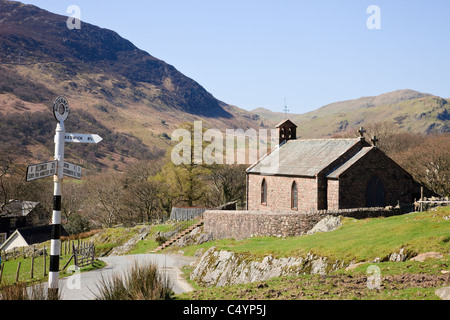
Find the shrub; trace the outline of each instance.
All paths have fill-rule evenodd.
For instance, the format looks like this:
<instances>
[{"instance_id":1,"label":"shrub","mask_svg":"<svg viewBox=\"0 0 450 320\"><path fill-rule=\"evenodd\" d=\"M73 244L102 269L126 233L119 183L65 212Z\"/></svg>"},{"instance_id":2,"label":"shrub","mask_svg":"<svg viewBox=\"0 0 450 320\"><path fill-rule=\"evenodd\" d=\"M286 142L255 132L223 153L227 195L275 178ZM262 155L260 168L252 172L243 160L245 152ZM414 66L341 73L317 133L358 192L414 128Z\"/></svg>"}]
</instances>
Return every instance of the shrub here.
<instances>
[{"instance_id":1,"label":"shrub","mask_svg":"<svg viewBox=\"0 0 450 320\"><path fill-rule=\"evenodd\" d=\"M60 291L58 291L58 295L55 297L48 297L46 288L44 283L36 285L28 288L25 282L20 282L10 285L4 285L0 286L0 300L61 300Z\"/></svg>"},{"instance_id":2,"label":"shrub","mask_svg":"<svg viewBox=\"0 0 450 320\"><path fill-rule=\"evenodd\" d=\"M158 269L155 264L141 265L140 266L136 261L135 264L121 276L117 274L114 274L108 278L102 277L99 284L97 286L98 292L95 297L96 300L169 300L173 296L172 285L171 285L167 275L162 275L158 274Z\"/></svg>"},{"instance_id":3,"label":"shrub","mask_svg":"<svg viewBox=\"0 0 450 320\"><path fill-rule=\"evenodd\" d=\"M161 235L159 235L155 237L155 241L160 245L164 244L168 239L165 237Z\"/></svg>"}]
</instances>

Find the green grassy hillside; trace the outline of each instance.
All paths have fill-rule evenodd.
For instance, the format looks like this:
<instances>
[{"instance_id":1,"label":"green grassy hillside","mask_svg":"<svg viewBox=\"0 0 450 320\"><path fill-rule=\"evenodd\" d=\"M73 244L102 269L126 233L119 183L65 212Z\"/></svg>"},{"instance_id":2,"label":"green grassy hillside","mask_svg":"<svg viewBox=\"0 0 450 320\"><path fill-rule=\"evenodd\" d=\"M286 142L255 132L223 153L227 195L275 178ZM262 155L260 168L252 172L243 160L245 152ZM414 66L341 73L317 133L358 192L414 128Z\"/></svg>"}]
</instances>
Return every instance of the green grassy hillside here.
<instances>
[{"instance_id":1,"label":"green grassy hillside","mask_svg":"<svg viewBox=\"0 0 450 320\"><path fill-rule=\"evenodd\" d=\"M436 289L450 285L450 206L422 213L414 213L394 217L358 220L344 219L343 224L339 229L332 232L288 238L260 237L240 241L230 240L220 240L182 249L187 255L191 255L201 248L205 249L214 246L221 249L245 254L246 259L260 260L263 255L271 254L276 257L288 257L305 256L308 252L349 263L362 262L353 270L340 269L326 276L314 275L302 275L291 277L274 278L268 281L215 288L202 288L198 286L196 291L178 296L179 299L209 300L216 299L296 299L380 299L384 300L401 299L439 299L435 293ZM422 262L416 261L392 262L386 261L391 253L398 252L403 247L412 256L428 252L436 252L441 254L443 258L433 258ZM377 290L367 288L368 266L376 266L380 269L381 287ZM376 263L372 260L380 258L381 262ZM186 269L187 276L191 269Z\"/></svg>"},{"instance_id":2,"label":"green grassy hillside","mask_svg":"<svg viewBox=\"0 0 450 320\"><path fill-rule=\"evenodd\" d=\"M315 138L329 136L351 130L356 133L356 128L370 124L385 122L392 123L400 129L408 132L423 133L448 132L450 128L448 124L450 119L448 108L448 100L436 96L424 94L410 90L401 90L374 97L368 97L334 103L305 114L292 114L288 116L298 127L298 135L303 138ZM274 125L286 117L283 113L260 108L252 111L261 117L266 125Z\"/></svg>"}]
</instances>

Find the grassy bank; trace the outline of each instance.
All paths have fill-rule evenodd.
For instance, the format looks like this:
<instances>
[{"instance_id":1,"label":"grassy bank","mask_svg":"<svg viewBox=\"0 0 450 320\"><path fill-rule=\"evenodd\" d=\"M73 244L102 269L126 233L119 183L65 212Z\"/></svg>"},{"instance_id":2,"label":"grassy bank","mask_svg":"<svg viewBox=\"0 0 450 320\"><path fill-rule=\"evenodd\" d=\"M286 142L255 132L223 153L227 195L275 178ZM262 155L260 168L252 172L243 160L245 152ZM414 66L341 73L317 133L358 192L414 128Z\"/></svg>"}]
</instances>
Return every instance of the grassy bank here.
<instances>
[{"instance_id":1,"label":"grassy bank","mask_svg":"<svg viewBox=\"0 0 450 320\"><path fill-rule=\"evenodd\" d=\"M358 220L346 218L340 228L332 232L288 238L260 237L238 241L230 239L220 240L193 246L182 248L186 255L192 255L199 249L205 250L215 245L219 249L250 254L256 261L269 254L278 257L289 257L304 256L309 252L348 263L353 262L368 261L351 270L341 269L327 276L313 275L304 275L274 278L267 281L216 288L202 288L195 284L196 291L176 296L180 299L198 300L231 299L245 300L260 299L293 299L297 300L342 299L396 300L400 299L415 300L431 300L440 299L435 294L436 289L450 284L450 206L423 212L393 217ZM413 255L432 251L441 253L444 257L429 259L423 262L415 261L394 262L384 261L391 253L398 252L403 247ZM367 285L369 275L368 267L373 265L379 268L381 285L378 289L369 289ZM379 257L382 262L376 263L370 262ZM185 276L189 275L191 269L185 269Z\"/></svg>"},{"instance_id":2,"label":"grassy bank","mask_svg":"<svg viewBox=\"0 0 450 320\"><path fill-rule=\"evenodd\" d=\"M224 239L182 248L186 255L192 255L199 249L207 249L216 245L219 249L237 252L248 252L257 258L271 254L275 257L295 257L304 256L309 252L322 256L328 257L332 260L343 260L347 262L355 262L371 260L378 258L382 260L392 253L404 248L409 252L418 253L433 251L444 253L450 253L450 207L444 207L421 213L414 213L386 218L378 218L358 220L344 217L342 226L333 232L285 238L267 237L257 237L238 241L231 239Z\"/></svg>"},{"instance_id":3,"label":"grassy bank","mask_svg":"<svg viewBox=\"0 0 450 320\"><path fill-rule=\"evenodd\" d=\"M32 261L31 257L24 259L23 258L6 261L2 261L2 264L4 264L1 284L12 284L16 282L16 278L18 266L20 262L18 282L29 284L39 283L48 281L48 270L50 263L50 259L48 255L46 258L46 272L44 276L44 259L42 255L34 259L33 278L31 278ZM94 264L82 268L81 272L91 271L92 270L105 267L105 263L99 260L95 260ZM69 255L61 256L60 265L61 269L67 263L71 256ZM60 272L60 278L72 275L66 270L72 265L73 267L73 258L72 260L66 269Z\"/></svg>"}]
</instances>

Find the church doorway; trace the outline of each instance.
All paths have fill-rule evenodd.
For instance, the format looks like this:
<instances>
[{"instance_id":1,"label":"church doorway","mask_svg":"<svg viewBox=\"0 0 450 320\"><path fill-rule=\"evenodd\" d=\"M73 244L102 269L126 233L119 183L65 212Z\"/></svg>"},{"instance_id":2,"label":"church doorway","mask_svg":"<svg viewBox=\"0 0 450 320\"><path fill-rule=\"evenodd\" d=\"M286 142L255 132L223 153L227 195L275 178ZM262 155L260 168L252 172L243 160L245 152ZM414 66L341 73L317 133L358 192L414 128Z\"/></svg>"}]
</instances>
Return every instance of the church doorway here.
<instances>
[{"instance_id":1,"label":"church doorway","mask_svg":"<svg viewBox=\"0 0 450 320\"><path fill-rule=\"evenodd\" d=\"M385 198L385 189L383 181L377 176L373 176L375 177L372 177L367 186L366 195L366 206L369 207L383 207L386 205Z\"/></svg>"}]
</instances>

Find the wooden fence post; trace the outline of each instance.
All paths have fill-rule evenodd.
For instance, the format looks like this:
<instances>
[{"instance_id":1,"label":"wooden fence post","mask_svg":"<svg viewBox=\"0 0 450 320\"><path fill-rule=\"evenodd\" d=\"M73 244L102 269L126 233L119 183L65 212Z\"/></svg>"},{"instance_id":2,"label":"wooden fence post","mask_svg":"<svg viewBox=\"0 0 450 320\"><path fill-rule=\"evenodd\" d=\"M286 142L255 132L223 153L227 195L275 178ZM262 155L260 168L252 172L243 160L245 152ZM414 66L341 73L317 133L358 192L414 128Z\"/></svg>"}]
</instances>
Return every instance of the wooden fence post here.
<instances>
[{"instance_id":1,"label":"wooden fence post","mask_svg":"<svg viewBox=\"0 0 450 320\"><path fill-rule=\"evenodd\" d=\"M43 251L43 275L45 278L46 274L46 249L44 244Z\"/></svg>"},{"instance_id":2,"label":"wooden fence post","mask_svg":"<svg viewBox=\"0 0 450 320\"><path fill-rule=\"evenodd\" d=\"M34 277L34 262L35 256L33 253L31 261L30 280L31 279L35 278Z\"/></svg>"},{"instance_id":3,"label":"wooden fence post","mask_svg":"<svg viewBox=\"0 0 450 320\"><path fill-rule=\"evenodd\" d=\"M423 208L424 190L422 185L421 187L421 197L420 208L420 212L423 212Z\"/></svg>"},{"instance_id":4,"label":"wooden fence post","mask_svg":"<svg viewBox=\"0 0 450 320\"><path fill-rule=\"evenodd\" d=\"M16 274L15 282L17 283L19 278L20 269L21 265L21 261L20 263L19 261L17 269Z\"/></svg>"},{"instance_id":5,"label":"wooden fence post","mask_svg":"<svg viewBox=\"0 0 450 320\"><path fill-rule=\"evenodd\" d=\"M77 249L75 249L75 245L76 244L72 243L72 251L74 259L74 264L77 265L78 265L77 253Z\"/></svg>"},{"instance_id":6,"label":"wooden fence post","mask_svg":"<svg viewBox=\"0 0 450 320\"><path fill-rule=\"evenodd\" d=\"M3 272L4 264L1 264L0 267L0 284L1 284Z\"/></svg>"}]
</instances>

